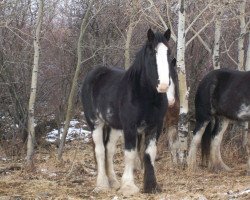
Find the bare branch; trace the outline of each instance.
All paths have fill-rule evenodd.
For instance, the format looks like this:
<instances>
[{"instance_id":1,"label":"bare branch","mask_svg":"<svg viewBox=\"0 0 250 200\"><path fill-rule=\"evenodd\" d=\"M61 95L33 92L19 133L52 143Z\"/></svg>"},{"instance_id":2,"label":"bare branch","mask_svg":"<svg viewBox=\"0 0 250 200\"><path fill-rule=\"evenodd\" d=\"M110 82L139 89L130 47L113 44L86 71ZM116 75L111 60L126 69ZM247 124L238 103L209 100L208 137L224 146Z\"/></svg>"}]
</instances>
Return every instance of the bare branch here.
<instances>
[{"instance_id":1,"label":"bare branch","mask_svg":"<svg viewBox=\"0 0 250 200\"><path fill-rule=\"evenodd\" d=\"M168 28L169 28L165 21L163 19L159 11L155 5L153 1L154 0L148 0L148 1L155 9L157 15L163 25L166 31ZM175 34L172 30L172 32L171 36L174 41L175 43L177 39Z\"/></svg>"},{"instance_id":2,"label":"bare branch","mask_svg":"<svg viewBox=\"0 0 250 200\"><path fill-rule=\"evenodd\" d=\"M185 31L186 35L187 33L194 24L206 10L209 8L210 4L209 2L206 6L195 18L186 29Z\"/></svg>"}]
</instances>

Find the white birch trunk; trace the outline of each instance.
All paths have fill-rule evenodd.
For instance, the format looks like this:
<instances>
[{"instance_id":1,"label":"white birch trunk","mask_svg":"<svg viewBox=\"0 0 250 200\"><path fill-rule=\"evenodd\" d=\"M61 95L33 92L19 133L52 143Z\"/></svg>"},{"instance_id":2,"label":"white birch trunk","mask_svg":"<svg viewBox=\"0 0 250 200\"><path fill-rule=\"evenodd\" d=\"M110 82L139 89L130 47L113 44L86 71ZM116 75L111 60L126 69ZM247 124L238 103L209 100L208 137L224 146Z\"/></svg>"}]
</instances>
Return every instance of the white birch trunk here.
<instances>
[{"instance_id":1,"label":"white birch trunk","mask_svg":"<svg viewBox=\"0 0 250 200\"><path fill-rule=\"evenodd\" d=\"M249 130L249 122L245 122L244 127L245 128L243 138L243 145L247 150L248 151L248 155L250 158L250 149L248 149L250 147L250 144L247 143L250 143L250 140L248 140L249 137L248 136L249 132L248 134ZM246 71L250 71L250 33L248 33L248 43L247 54L245 68Z\"/></svg>"},{"instance_id":2,"label":"white birch trunk","mask_svg":"<svg viewBox=\"0 0 250 200\"><path fill-rule=\"evenodd\" d=\"M242 71L244 70L244 36L246 32L245 14L246 1L247 0L242 0L239 6L239 10L240 14L239 18L240 20L240 37L238 41L238 69Z\"/></svg>"},{"instance_id":3,"label":"white birch trunk","mask_svg":"<svg viewBox=\"0 0 250 200\"><path fill-rule=\"evenodd\" d=\"M238 68L240 71L244 71L247 67L247 65L244 69L244 37L246 33L246 29L245 14L246 4L246 0L242 0L239 5L239 9L240 17L239 15L240 25L240 36L238 42ZM243 146L246 147L247 145L248 126L248 122L244 122L243 135Z\"/></svg>"},{"instance_id":4,"label":"white birch trunk","mask_svg":"<svg viewBox=\"0 0 250 200\"><path fill-rule=\"evenodd\" d=\"M125 54L124 52L125 60L125 69L128 69L130 66L130 44L132 36L133 28L132 24L131 23L131 19L130 22L127 32L127 35L125 45Z\"/></svg>"},{"instance_id":5,"label":"white birch trunk","mask_svg":"<svg viewBox=\"0 0 250 200\"><path fill-rule=\"evenodd\" d=\"M40 39L41 27L43 15L43 10L44 4L43 0L39 0L39 6L37 19L35 27L34 49L34 55L33 66L31 84L31 89L29 101L28 114L28 134L27 151L27 155L26 160L27 158L27 164L31 166L33 165L33 160L35 141L34 118L34 107L36 98L37 84L38 69L39 63L40 43Z\"/></svg>"},{"instance_id":6,"label":"white birch trunk","mask_svg":"<svg viewBox=\"0 0 250 200\"><path fill-rule=\"evenodd\" d=\"M188 111L188 100L189 92L187 88L186 78L185 59L185 0L178 0L179 4L178 18L178 29L177 50L177 64L179 80L179 84L180 104L180 109L178 127L178 140L179 146L177 158L178 158L178 162L182 165L185 163L187 154L187 150L188 122L188 115L187 117Z\"/></svg>"},{"instance_id":7,"label":"white birch trunk","mask_svg":"<svg viewBox=\"0 0 250 200\"><path fill-rule=\"evenodd\" d=\"M250 33L248 33L248 38L249 36L248 41L248 45L247 54L245 68L246 71L250 71Z\"/></svg>"},{"instance_id":8,"label":"white birch trunk","mask_svg":"<svg viewBox=\"0 0 250 200\"><path fill-rule=\"evenodd\" d=\"M220 45L221 29L221 21L218 17L218 19L216 19L215 24L215 36L214 41L215 39L214 43L213 54L212 56L213 64L214 69L220 69Z\"/></svg>"},{"instance_id":9,"label":"white birch trunk","mask_svg":"<svg viewBox=\"0 0 250 200\"><path fill-rule=\"evenodd\" d=\"M94 2L94 0L90 0L88 7L88 8L82 21L80 33L78 40L77 47L77 54L78 58L77 60L77 64L73 80L72 79L72 84L70 94L68 100L68 106L66 116L66 118L63 131L58 152L58 159L60 160L62 157L63 149L65 144L67 133L68 133L69 125L72 116L73 110L73 100L75 99L77 91L77 83L80 72L80 70L82 59L83 39L88 23L90 12L91 9Z\"/></svg>"}]
</instances>

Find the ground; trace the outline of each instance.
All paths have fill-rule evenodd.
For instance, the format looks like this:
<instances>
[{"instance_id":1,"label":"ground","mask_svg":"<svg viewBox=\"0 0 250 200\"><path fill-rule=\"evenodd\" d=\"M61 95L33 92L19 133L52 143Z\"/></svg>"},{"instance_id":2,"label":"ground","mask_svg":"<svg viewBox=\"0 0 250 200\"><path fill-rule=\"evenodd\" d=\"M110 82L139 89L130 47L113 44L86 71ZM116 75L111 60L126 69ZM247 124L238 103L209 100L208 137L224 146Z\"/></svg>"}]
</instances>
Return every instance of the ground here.
<instances>
[{"instance_id":1,"label":"ground","mask_svg":"<svg viewBox=\"0 0 250 200\"><path fill-rule=\"evenodd\" d=\"M201 200L210 199L250 199L250 177L246 175L246 161L244 156L235 156L232 150L226 156L225 161L233 170L230 172L212 173L206 168L199 167L197 171L191 174L172 165L170 154L163 141L161 142L158 154L159 156L156 163L156 174L158 182L163 190L161 193L153 194L146 194L140 193L131 197L124 197L115 190L105 192L97 193L93 191L95 185L96 175L96 170L92 145L91 141L87 143L82 140L76 140L66 143L62 162L58 162L56 158L57 150L55 145L47 145L36 150L34 171L30 171L25 168L24 160L14 157L9 158L4 156L3 151L0 154L0 200L29 199L108 199L112 200L129 199L156 199L160 200L177 199L197 199ZM115 167L119 179L121 178L123 170L123 156L121 144L118 144L118 151L115 157ZM143 171L135 171L135 178L136 184L142 189Z\"/></svg>"}]
</instances>

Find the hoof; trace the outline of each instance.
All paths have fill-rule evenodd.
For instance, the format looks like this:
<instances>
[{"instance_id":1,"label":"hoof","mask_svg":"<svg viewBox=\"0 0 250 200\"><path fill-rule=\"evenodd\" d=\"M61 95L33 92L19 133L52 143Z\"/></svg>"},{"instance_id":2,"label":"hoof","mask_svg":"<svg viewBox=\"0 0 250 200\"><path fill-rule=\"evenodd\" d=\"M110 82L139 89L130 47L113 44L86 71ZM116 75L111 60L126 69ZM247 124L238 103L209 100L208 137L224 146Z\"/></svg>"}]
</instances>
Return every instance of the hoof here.
<instances>
[{"instance_id":1,"label":"hoof","mask_svg":"<svg viewBox=\"0 0 250 200\"><path fill-rule=\"evenodd\" d=\"M109 181L108 181L107 177L101 177L103 178L98 178L97 181L96 188L94 190L95 192L106 191L110 189Z\"/></svg>"},{"instance_id":2,"label":"hoof","mask_svg":"<svg viewBox=\"0 0 250 200\"><path fill-rule=\"evenodd\" d=\"M109 183L110 187L116 189L120 188L120 184L118 180L114 178L110 178L112 179L109 179Z\"/></svg>"},{"instance_id":3,"label":"hoof","mask_svg":"<svg viewBox=\"0 0 250 200\"><path fill-rule=\"evenodd\" d=\"M227 172L232 171L232 169L226 165L224 164L217 164L209 167L211 171L218 172L216 173L226 171Z\"/></svg>"},{"instance_id":4,"label":"hoof","mask_svg":"<svg viewBox=\"0 0 250 200\"><path fill-rule=\"evenodd\" d=\"M161 187L157 184L155 187L145 188L144 187L143 193L158 193L162 192L162 191Z\"/></svg>"},{"instance_id":5,"label":"hoof","mask_svg":"<svg viewBox=\"0 0 250 200\"><path fill-rule=\"evenodd\" d=\"M125 184L120 188L119 193L123 194L125 196L129 196L133 195L137 193L139 193L139 189L136 185L132 184Z\"/></svg>"},{"instance_id":6,"label":"hoof","mask_svg":"<svg viewBox=\"0 0 250 200\"><path fill-rule=\"evenodd\" d=\"M96 193L102 192L106 192L111 189L109 188L111 187L104 187L96 186L94 190L92 190Z\"/></svg>"}]
</instances>

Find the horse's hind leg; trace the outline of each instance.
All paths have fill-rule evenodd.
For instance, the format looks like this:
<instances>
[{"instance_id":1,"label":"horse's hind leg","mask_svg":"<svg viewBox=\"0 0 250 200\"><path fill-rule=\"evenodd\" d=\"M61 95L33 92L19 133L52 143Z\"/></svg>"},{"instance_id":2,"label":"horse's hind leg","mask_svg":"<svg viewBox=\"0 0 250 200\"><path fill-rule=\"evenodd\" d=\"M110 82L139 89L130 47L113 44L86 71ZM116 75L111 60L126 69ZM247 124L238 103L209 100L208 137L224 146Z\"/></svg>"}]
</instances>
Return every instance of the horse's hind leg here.
<instances>
[{"instance_id":1,"label":"horse's hind leg","mask_svg":"<svg viewBox=\"0 0 250 200\"><path fill-rule=\"evenodd\" d=\"M224 118L218 118L218 126L214 133L214 135L215 135L211 142L210 157L209 168L215 171L222 170L224 170L229 171L230 169L223 161L221 156L221 152L220 148L222 139L223 139L223 135L227 128L229 123L229 120Z\"/></svg>"},{"instance_id":2,"label":"horse's hind leg","mask_svg":"<svg viewBox=\"0 0 250 200\"><path fill-rule=\"evenodd\" d=\"M197 166L196 156L197 152L198 146L201 142L202 137L207 126L209 122L210 121L205 121L201 122L196 122L196 125L193 134L194 135L190 145L190 148L187 159L188 168L190 171L194 171Z\"/></svg>"},{"instance_id":3,"label":"horse's hind leg","mask_svg":"<svg viewBox=\"0 0 250 200\"><path fill-rule=\"evenodd\" d=\"M105 190L109 188L109 183L108 178L106 174L105 165L105 150L103 136L103 123L98 123L95 127L93 131L92 136L95 146L95 155L97 163L97 169L98 173L97 176L96 191L103 190Z\"/></svg>"},{"instance_id":4,"label":"horse's hind leg","mask_svg":"<svg viewBox=\"0 0 250 200\"><path fill-rule=\"evenodd\" d=\"M115 171L114 170L113 159L116 149L116 144L121 135L121 131L119 130L111 129L109 138L106 145L106 165L109 182L109 183L112 188L118 189L120 186L119 182L116 177Z\"/></svg>"}]
</instances>

